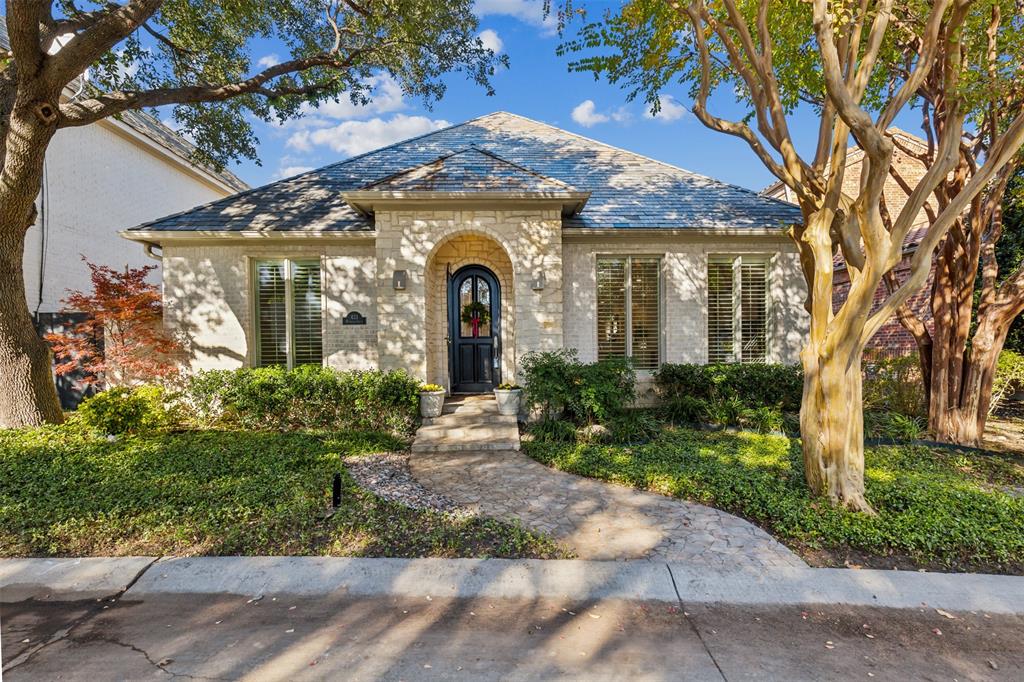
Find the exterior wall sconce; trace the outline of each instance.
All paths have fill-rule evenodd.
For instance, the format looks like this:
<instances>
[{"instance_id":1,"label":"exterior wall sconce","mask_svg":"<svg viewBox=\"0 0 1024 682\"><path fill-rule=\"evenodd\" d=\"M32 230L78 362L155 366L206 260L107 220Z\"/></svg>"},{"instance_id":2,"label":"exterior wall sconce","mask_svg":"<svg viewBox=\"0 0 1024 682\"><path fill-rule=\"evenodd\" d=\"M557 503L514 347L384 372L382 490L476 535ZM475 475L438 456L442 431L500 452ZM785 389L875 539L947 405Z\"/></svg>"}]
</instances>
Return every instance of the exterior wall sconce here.
<instances>
[{"instance_id":1,"label":"exterior wall sconce","mask_svg":"<svg viewBox=\"0 0 1024 682\"><path fill-rule=\"evenodd\" d=\"M537 291L541 291L545 288L546 284L546 275L542 272L538 272L534 277L531 283L532 290Z\"/></svg>"},{"instance_id":2,"label":"exterior wall sconce","mask_svg":"<svg viewBox=\"0 0 1024 682\"><path fill-rule=\"evenodd\" d=\"M397 270L393 272L393 286L394 290L399 291L405 290L407 286L407 270Z\"/></svg>"}]
</instances>

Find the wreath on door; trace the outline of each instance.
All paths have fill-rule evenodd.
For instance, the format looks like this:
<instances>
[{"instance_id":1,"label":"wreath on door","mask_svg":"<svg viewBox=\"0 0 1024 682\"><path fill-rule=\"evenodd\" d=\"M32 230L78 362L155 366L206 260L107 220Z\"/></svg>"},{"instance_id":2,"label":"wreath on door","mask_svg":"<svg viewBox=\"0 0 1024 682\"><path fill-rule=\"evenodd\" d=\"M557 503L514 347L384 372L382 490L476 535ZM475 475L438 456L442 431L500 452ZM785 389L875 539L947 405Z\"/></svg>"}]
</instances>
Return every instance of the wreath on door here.
<instances>
[{"instance_id":1,"label":"wreath on door","mask_svg":"<svg viewBox=\"0 0 1024 682\"><path fill-rule=\"evenodd\" d=\"M471 325L474 337L478 336L480 326L489 324L490 318L490 310L488 306L478 301L474 301L463 306L461 313L461 322Z\"/></svg>"}]
</instances>

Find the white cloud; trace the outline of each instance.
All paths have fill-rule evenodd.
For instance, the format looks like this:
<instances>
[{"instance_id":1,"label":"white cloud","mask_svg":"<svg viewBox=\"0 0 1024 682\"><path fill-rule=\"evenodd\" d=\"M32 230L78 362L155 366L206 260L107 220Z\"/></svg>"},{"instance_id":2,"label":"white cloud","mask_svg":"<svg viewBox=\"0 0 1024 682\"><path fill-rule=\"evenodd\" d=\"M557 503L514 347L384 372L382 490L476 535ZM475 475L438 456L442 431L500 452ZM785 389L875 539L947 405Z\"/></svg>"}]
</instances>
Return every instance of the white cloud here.
<instances>
[{"instance_id":1,"label":"white cloud","mask_svg":"<svg viewBox=\"0 0 1024 682\"><path fill-rule=\"evenodd\" d=\"M571 117L573 121L585 127L590 127L597 124L609 121L609 116L597 112L595 103L588 99L579 104L572 110Z\"/></svg>"},{"instance_id":2,"label":"white cloud","mask_svg":"<svg viewBox=\"0 0 1024 682\"><path fill-rule=\"evenodd\" d=\"M632 120L633 114L623 105L610 114L613 121L620 123L627 123Z\"/></svg>"},{"instance_id":3,"label":"white cloud","mask_svg":"<svg viewBox=\"0 0 1024 682\"><path fill-rule=\"evenodd\" d=\"M310 166L296 165L294 166L289 166L281 168L278 173L278 178L286 178L313 170L315 169Z\"/></svg>"},{"instance_id":4,"label":"white cloud","mask_svg":"<svg viewBox=\"0 0 1024 682\"><path fill-rule=\"evenodd\" d=\"M654 119L664 123L675 121L686 117L690 112L684 105L680 103L671 95L659 95L659 100L660 110L656 116L652 114L649 109L644 116L649 119Z\"/></svg>"},{"instance_id":5,"label":"white cloud","mask_svg":"<svg viewBox=\"0 0 1024 682\"><path fill-rule=\"evenodd\" d=\"M484 47L498 54L502 51L503 46L503 42L496 31L492 29L486 29L479 34L479 35Z\"/></svg>"},{"instance_id":6,"label":"white cloud","mask_svg":"<svg viewBox=\"0 0 1024 682\"><path fill-rule=\"evenodd\" d=\"M303 130L290 135L286 145L296 150L307 152L316 147L327 147L333 151L348 156L352 156L376 149L398 141L427 133L451 125L447 120L433 120L423 116L408 116L404 114L396 114L389 121L378 117L364 121L345 121L337 125L313 130Z\"/></svg>"},{"instance_id":7,"label":"white cloud","mask_svg":"<svg viewBox=\"0 0 1024 682\"><path fill-rule=\"evenodd\" d=\"M543 0L476 0L474 7L474 13L479 17L484 17L490 15L500 15L513 17L525 23L542 28L546 34L554 34L557 30L557 20L553 13L549 13L545 18Z\"/></svg>"},{"instance_id":8,"label":"white cloud","mask_svg":"<svg viewBox=\"0 0 1024 682\"><path fill-rule=\"evenodd\" d=\"M367 79L366 83L370 86L372 99L370 103L364 106L354 104L343 93L338 101L328 100L315 106L303 105L302 111L306 117L313 117L311 121L305 121L305 126L329 123L315 117L343 120L397 111L405 107L401 86L389 75L383 74Z\"/></svg>"},{"instance_id":9,"label":"white cloud","mask_svg":"<svg viewBox=\"0 0 1024 682\"><path fill-rule=\"evenodd\" d=\"M257 65L263 68L269 68L277 65L281 63L281 60L275 52L262 57L257 61Z\"/></svg>"}]
</instances>

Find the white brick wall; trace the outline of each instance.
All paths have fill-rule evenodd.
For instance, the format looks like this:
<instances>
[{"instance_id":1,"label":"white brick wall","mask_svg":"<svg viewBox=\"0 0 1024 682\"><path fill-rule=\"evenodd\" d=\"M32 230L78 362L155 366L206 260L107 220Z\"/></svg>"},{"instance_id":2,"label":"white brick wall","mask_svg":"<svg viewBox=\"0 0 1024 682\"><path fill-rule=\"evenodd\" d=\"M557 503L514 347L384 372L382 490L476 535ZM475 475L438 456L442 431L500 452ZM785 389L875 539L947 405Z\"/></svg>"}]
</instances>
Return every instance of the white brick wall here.
<instances>
[{"instance_id":1,"label":"white brick wall","mask_svg":"<svg viewBox=\"0 0 1024 682\"><path fill-rule=\"evenodd\" d=\"M225 196L231 191L213 185L168 159L152 152L142 143L117 134L118 122L103 122L94 125L58 130L47 152L45 171L45 192L37 201L41 214L35 225L27 231L24 261L26 296L31 311L57 312L68 290L90 290L89 270L80 257L84 254L90 261L119 269L159 264L144 254L142 245L120 238L118 231ZM40 302L39 278L41 261L45 268ZM44 252L42 222L46 220L45 248ZM159 282L159 272L152 274L152 281Z\"/></svg>"}]
</instances>

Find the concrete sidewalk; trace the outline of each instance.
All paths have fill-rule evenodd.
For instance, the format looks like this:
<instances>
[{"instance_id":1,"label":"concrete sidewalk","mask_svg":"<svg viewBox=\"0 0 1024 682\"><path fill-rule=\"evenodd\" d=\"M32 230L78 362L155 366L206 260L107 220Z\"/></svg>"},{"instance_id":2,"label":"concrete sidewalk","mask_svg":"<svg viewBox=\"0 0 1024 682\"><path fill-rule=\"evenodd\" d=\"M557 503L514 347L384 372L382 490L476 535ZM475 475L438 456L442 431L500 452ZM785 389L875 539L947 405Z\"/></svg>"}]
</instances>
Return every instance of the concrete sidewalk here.
<instances>
[{"instance_id":1,"label":"concrete sidewalk","mask_svg":"<svg viewBox=\"0 0 1024 682\"><path fill-rule=\"evenodd\" d=\"M784 606L820 604L893 608L938 608L950 611L976 611L995 614L1024 615L1024 577L975 574L951 574L872 570L777 568L760 572L696 570L685 565L640 561L631 562L443 559L375 559L315 557L242 557L156 558L132 557L128 558L39 559L0 559L0 602L12 603L26 600L69 601L115 596L137 600L187 594L257 596L273 595L428 598L568 599L582 601L610 599L652 602L681 602L686 605L709 604Z\"/></svg>"}]
</instances>

